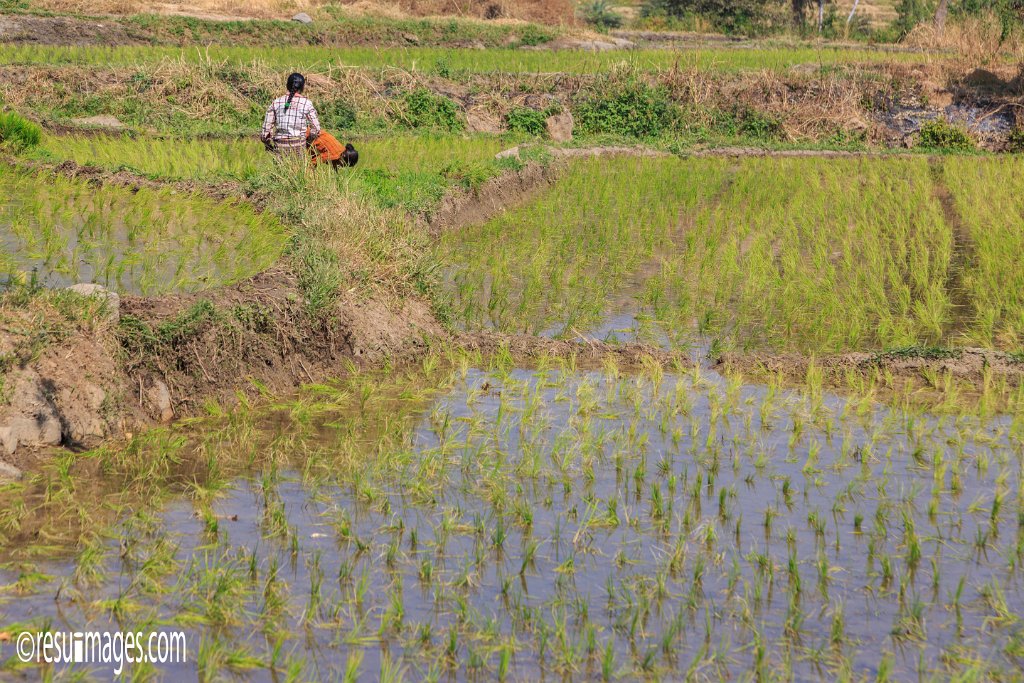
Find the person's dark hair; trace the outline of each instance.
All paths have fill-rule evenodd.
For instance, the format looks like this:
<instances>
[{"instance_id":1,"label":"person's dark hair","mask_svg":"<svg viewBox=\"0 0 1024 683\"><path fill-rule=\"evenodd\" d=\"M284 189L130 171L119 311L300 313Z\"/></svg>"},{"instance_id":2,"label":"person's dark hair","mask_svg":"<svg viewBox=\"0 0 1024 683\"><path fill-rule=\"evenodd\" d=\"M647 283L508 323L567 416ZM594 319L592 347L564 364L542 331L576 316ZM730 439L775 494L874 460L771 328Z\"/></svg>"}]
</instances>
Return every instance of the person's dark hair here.
<instances>
[{"instance_id":1,"label":"person's dark hair","mask_svg":"<svg viewBox=\"0 0 1024 683\"><path fill-rule=\"evenodd\" d=\"M359 153L350 142L345 145L345 150L342 154L343 165L350 167L354 167L358 163L359 157Z\"/></svg>"},{"instance_id":2,"label":"person's dark hair","mask_svg":"<svg viewBox=\"0 0 1024 683\"><path fill-rule=\"evenodd\" d=\"M284 108L286 111L290 107L293 97L304 90L305 80L304 76L301 74L296 72L289 75L286 81L286 87L289 94Z\"/></svg>"}]
</instances>

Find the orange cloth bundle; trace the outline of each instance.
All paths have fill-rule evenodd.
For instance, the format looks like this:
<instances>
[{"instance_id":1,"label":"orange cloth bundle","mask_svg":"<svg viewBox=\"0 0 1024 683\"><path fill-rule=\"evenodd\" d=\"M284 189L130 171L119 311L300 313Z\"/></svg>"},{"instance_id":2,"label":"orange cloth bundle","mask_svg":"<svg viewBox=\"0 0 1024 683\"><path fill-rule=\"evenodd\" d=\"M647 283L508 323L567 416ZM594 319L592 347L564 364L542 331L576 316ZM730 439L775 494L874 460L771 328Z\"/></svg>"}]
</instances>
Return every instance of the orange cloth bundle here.
<instances>
[{"instance_id":1,"label":"orange cloth bundle","mask_svg":"<svg viewBox=\"0 0 1024 683\"><path fill-rule=\"evenodd\" d=\"M310 151L314 164L335 162L341 159L345 151L345 146L340 143L334 136L326 132L322 132L310 145Z\"/></svg>"}]
</instances>

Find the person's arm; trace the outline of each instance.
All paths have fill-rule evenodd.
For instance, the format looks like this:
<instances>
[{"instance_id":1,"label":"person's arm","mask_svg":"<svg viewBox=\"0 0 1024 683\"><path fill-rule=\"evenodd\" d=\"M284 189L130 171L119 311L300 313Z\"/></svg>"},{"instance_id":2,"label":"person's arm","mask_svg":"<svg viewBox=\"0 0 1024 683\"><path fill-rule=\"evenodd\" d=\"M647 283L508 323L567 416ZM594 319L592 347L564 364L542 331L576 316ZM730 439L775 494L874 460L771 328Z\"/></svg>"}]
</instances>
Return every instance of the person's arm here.
<instances>
[{"instance_id":1,"label":"person's arm","mask_svg":"<svg viewBox=\"0 0 1024 683\"><path fill-rule=\"evenodd\" d=\"M321 127L316 109L310 102L307 114L307 119L309 126L308 136L311 141L315 139L321 134Z\"/></svg>"},{"instance_id":2,"label":"person's arm","mask_svg":"<svg viewBox=\"0 0 1024 683\"><path fill-rule=\"evenodd\" d=\"M265 142L272 139L276 125L276 113L272 102L266 113L261 132L261 139Z\"/></svg>"}]
</instances>

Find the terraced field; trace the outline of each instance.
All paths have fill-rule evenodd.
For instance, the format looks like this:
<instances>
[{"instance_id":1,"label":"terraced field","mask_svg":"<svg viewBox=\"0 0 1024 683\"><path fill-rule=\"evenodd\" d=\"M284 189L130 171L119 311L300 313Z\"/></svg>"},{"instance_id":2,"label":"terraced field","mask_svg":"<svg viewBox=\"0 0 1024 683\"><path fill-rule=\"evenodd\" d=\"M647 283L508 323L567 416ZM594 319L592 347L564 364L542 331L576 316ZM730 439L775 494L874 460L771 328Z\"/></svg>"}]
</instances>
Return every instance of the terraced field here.
<instances>
[{"instance_id":1,"label":"terraced field","mask_svg":"<svg viewBox=\"0 0 1024 683\"><path fill-rule=\"evenodd\" d=\"M7 276L0 300L0 668L8 678L360 680L1021 680L1024 535L1024 168L1007 129L986 136L949 118L909 74L962 78L941 56L860 48L782 46L605 52L393 46L395 20L380 20L381 47L0 44L0 68L11 77L0 122L0 265ZM269 98L292 69L306 70L326 127L361 152L356 168L313 168L302 155L269 155L255 136ZM120 630L182 635L188 655L178 662L44 662L5 647L23 634ZM943 150L896 134L905 114L930 122ZM121 297L86 297L64 288L78 282L100 283ZM428 18L412 38L454 30ZM976 116L964 78L962 109Z\"/></svg>"}]
</instances>

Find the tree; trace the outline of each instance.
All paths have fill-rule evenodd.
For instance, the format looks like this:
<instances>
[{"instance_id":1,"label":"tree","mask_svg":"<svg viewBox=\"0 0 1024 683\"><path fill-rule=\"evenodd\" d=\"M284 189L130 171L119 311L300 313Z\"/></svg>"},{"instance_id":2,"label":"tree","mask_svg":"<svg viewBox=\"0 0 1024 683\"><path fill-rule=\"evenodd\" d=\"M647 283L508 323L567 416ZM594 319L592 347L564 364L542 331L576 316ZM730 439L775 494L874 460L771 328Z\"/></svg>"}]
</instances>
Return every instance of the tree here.
<instances>
[{"instance_id":1,"label":"tree","mask_svg":"<svg viewBox=\"0 0 1024 683\"><path fill-rule=\"evenodd\" d=\"M648 0L643 10L646 15L664 15L681 18L689 16L700 16L709 19L719 28L728 32L737 32L757 30L766 21L768 6L778 4L780 0Z\"/></svg>"}]
</instances>

